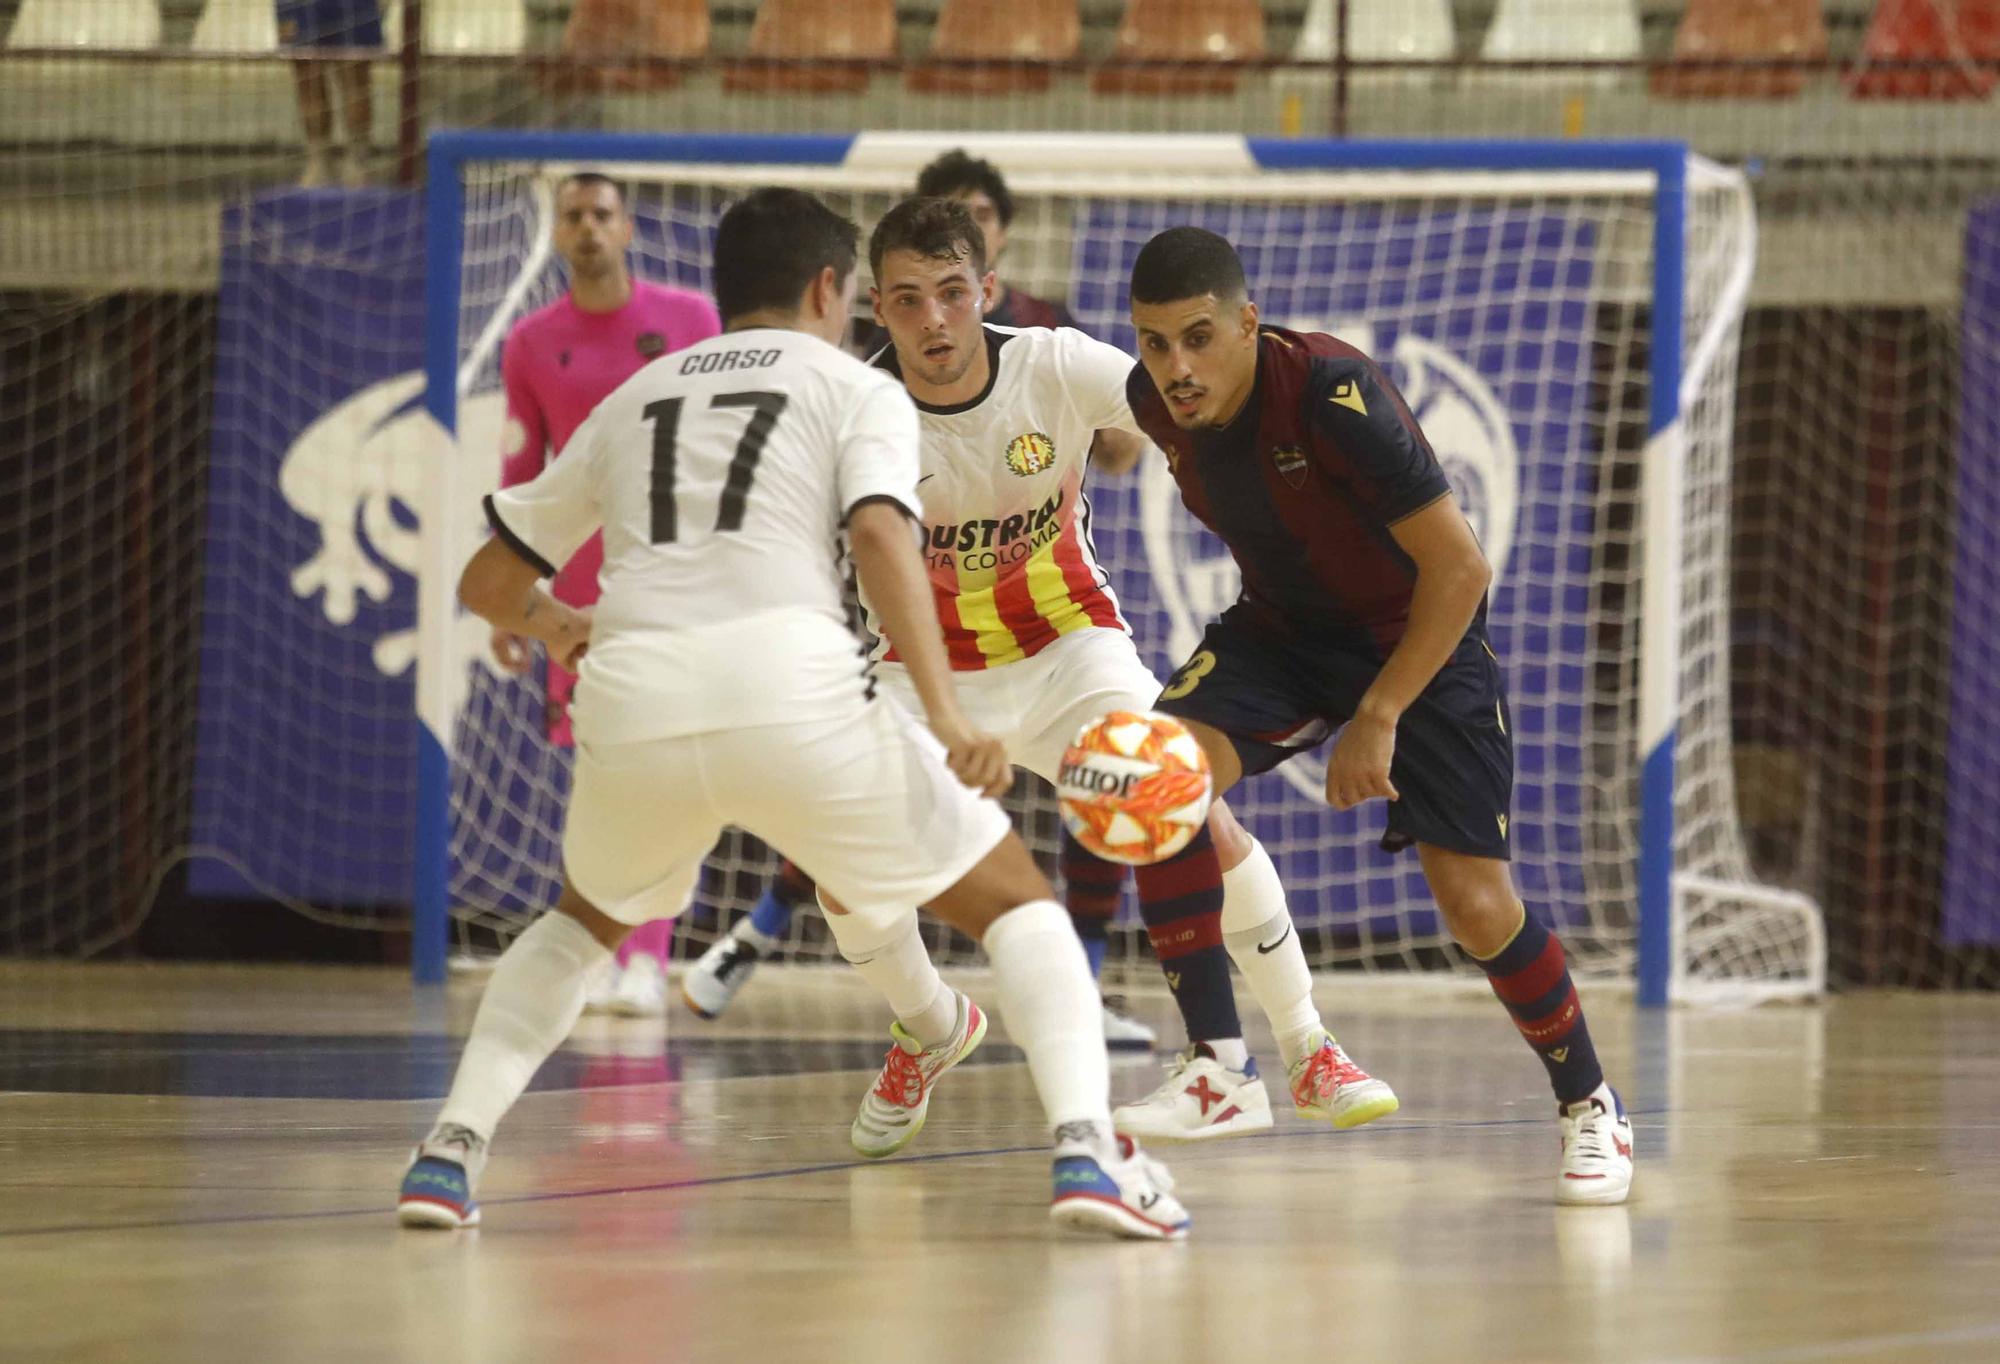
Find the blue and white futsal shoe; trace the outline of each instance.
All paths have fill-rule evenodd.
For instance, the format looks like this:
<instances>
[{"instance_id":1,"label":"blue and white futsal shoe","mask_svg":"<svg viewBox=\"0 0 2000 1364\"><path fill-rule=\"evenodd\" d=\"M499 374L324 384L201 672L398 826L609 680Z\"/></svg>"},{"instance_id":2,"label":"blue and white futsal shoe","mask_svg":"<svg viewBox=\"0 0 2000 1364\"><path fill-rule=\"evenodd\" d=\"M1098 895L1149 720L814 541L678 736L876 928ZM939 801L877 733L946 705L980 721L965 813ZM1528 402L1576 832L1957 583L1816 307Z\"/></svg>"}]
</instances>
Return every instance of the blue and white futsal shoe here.
<instances>
[{"instance_id":1,"label":"blue and white futsal shoe","mask_svg":"<svg viewBox=\"0 0 2000 1364\"><path fill-rule=\"evenodd\" d=\"M1064 1140L1064 1131L1059 1129L1052 1174L1054 1190L1050 1216L1059 1226L1081 1233L1136 1239L1176 1240L1185 1238L1191 1221L1186 1210L1173 1195L1174 1183L1164 1165L1141 1152L1131 1138L1118 1134L1109 1147L1096 1133L1079 1140Z\"/></svg>"},{"instance_id":2,"label":"blue and white futsal shoe","mask_svg":"<svg viewBox=\"0 0 2000 1364\"><path fill-rule=\"evenodd\" d=\"M486 1160L485 1141L465 1127L443 1124L417 1147L403 1180L398 1200L398 1220L405 1228L453 1230L478 1225L481 1211L473 1196L473 1186Z\"/></svg>"}]
</instances>

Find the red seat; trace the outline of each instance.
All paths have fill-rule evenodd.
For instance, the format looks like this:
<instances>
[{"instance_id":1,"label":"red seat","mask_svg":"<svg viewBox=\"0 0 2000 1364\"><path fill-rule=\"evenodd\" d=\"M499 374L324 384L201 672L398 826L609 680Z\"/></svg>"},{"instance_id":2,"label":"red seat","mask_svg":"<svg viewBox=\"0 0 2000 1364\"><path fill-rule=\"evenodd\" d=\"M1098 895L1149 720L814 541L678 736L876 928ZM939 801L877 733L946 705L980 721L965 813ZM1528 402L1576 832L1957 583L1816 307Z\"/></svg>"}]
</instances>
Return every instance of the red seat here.
<instances>
[{"instance_id":1,"label":"red seat","mask_svg":"<svg viewBox=\"0 0 2000 1364\"><path fill-rule=\"evenodd\" d=\"M1828 36L1819 0L1692 0L1676 33L1672 55L1677 59L1824 59L1828 51ZM1795 96L1804 86L1807 73L1794 69L1738 70L1660 68L1653 73L1651 85L1655 95L1685 98L1775 98Z\"/></svg>"},{"instance_id":2,"label":"red seat","mask_svg":"<svg viewBox=\"0 0 2000 1364\"><path fill-rule=\"evenodd\" d=\"M1930 99L1945 100L1983 98L1994 88L1994 74L1969 63L2000 58L2000 0L1878 0L1863 46L1861 69L1849 80L1850 93L1859 98ZM1936 69L1902 70L1873 68L1871 62L1938 61Z\"/></svg>"},{"instance_id":3,"label":"red seat","mask_svg":"<svg viewBox=\"0 0 2000 1364\"><path fill-rule=\"evenodd\" d=\"M840 59L856 62L891 62L897 55L897 24L893 0L763 0L754 21L749 46L750 60L733 63L725 75L724 89L735 92L864 93L871 74L865 66L831 67L786 65L786 60L805 58Z\"/></svg>"},{"instance_id":4,"label":"red seat","mask_svg":"<svg viewBox=\"0 0 2000 1364\"><path fill-rule=\"evenodd\" d=\"M1129 0L1117 33L1115 56L1119 60L1185 63L1180 69L1101 70L1093 77L1093 89L1099 94L1232 94L1237 87L1237 74L1233 69L1203 70L1210 63L1258 60L1266 54L1264 17L1257 0Z\"/></svg>"},{"instance_id":5,"label":"red seat","mask_svg":"<svg viewBox=\"0 0 2000 1364\"><path fill-rule=\"evenodd\" d=\"M983 63L978 66L926 66L910 72L909 88L926 93L998 94L1047 90L1051 73L1044 67L1019 63L1074 60L1080 49L1081 25L1076 0L948 0L932 33L931 56Z\"/></svg>"},{"instance_id":6,"label":"red seat","mask_svg":"<svg viewBox=\"0 0 2000 1364\"><path fill-rule=\"evenodd\" d=\"M708 0L576 0L563 35L563 52L576 58L602 60L636 56L695 59L707 56L712 35ZM666 67L641 70L578 70L572 86L599 89L667 89L679 84L679 72Z\"/></svg>"}]
</instances>

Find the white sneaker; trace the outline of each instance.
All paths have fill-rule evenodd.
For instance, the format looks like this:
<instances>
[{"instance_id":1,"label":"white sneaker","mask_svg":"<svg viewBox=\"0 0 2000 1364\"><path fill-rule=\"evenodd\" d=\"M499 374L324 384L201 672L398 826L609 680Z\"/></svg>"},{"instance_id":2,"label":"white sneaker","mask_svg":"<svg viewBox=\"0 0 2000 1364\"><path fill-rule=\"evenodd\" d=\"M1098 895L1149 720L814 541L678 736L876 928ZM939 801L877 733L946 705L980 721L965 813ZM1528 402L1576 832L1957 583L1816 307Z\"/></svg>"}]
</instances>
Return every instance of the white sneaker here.
<instances>
[{"instance_id":1,"label":"white sneaker","mask_svg":"<svg viewBox=\"0 0 2000 1364\"><path fill-rule=\"evenodd\" d=\"M962 993L958 994L957 1024L950 1038L937 1046L926 1050L897 1022L890 1025L894 1043L875 1084L863 1100L851 1130L851 1145L863 1156L876 1160L896 1153L913 1141L924 1125L932 1087L945 1072L974 1051L987 1033L987 1020L981 1009Z\"/></svg>"},{"instance_id":2,"label":"white sneaker","mask_svg":"<svg viewBox=\"0 0 2000 1364\"><path fill-rule=\"evenodd\" d=\"M1142 1153L1129 1136L1115 1136L1116 1156L1106 1154L1103 1142L1058 1142L1052 1167L1054 1192L1050 1213L1052 1220L1071 1231L1136 1239L1180 1240L1186 1236L1191 1221L1184 1207L1173 1195L1174 1183L1163 1164Z\"/></svg>"},{"instance_id":3,"label":"white sneaker","mask_svg":"<svg viewBox=\"0 0 2000 1364\"><path fill-rule=\"evenodd\" d=\"M398 1220L402 1226L415 1229L454 1229L477 1226L481 1214L472 1192L486 1158L486 1143L467 1128L448 1124L437 1129L415 1149L399 1191Z\"/></svg>"},{"instance_id":4,"label":"white sneaker","mask_svg":"<svg viewBox=\"0 0 2000 1364\"><path fill-rule=\"evenodd\" d=\"M1167 1065L1167 1080L1148 1097L1113 1111L1113 1125L1119 1133L1152 1139L1202 1140L1268 1129L1273 1125L1269 1100L1252 1058L1241 1073L1227 1068L1199 1043Z\"/></svg>"},{"instance_id":5,"label":"white sneaker","mask_svg":"<svg viewBox=\"0 0 2000 1364\"><path fill-rule=\"evenodd\" d=\"M754 972L762 954L749 935L748 916L740 919L711 946L683 976L681 988L683 999L689 1009L704 1019L714 1019L722 1013Z\"/></svg>"},{"instance_id":6,"label":"white sneaker","mask_svg":"<svg viewBox=\"0 0 2000 1364\"><path fill-rule=\"evenodd\" d=\"M1102 1010L1105 1045L1112 1050L1151 1050L1157 1040L1153 1030L1128 1012L1122 996L1108 995L1102 998Z\"/></svg>"},{"instance_id":7,"label":"white sneaker","mask_svg":"<svg viewBox=\"0 0 2000 1364\"><path fill-rule=\"evenodd\" d=\"M606 1008L613 1014L630 1018L660 1018L666 1013L667 987L664 969L659 960L644 952L636 952L619 972Z\"/></svg>"},{"instance_id":8,"label":"white sneaker","mask_svg":"<svg viewBox=\"0 0 2000 1364\"><path fill-rule=\"evenodd\" d=\"M1556 1198L1562 1204L1603 1205L1624 1203L1628 1195L1633 1176L1633 1129L1616 1092L1607 1084L1601 1084L1594 1094L1560 1109L1562 1159Z\"/></svg>"},{"instance_id":9,"label":"white sneaker","mask_svg":"<svg viewBox=\"0 0 2000 1364\"><path fill-rule=\"evenodd\" d=\"M1289 1069L1289 1088L1296 1112L1302 1117L1328 1121L1339 1130L1353 1128L1398 1111L1399 1101L1388 1084L1369 1075L1351 1060L1330 1034L1322 1030L1315 1035L1309 1051Z\"/></svg>"},{"instance_id":10,"label":"white sneaker","mask_svg":"<svg viewBox=\"0 0 2000 1364\"><path fill-rule=\"evenodd\" d=\"M585 1012L602 1013L611 1009L621 974L615 958L609 958L592 971L585 981Z\"/></svg>"}]
</instances>

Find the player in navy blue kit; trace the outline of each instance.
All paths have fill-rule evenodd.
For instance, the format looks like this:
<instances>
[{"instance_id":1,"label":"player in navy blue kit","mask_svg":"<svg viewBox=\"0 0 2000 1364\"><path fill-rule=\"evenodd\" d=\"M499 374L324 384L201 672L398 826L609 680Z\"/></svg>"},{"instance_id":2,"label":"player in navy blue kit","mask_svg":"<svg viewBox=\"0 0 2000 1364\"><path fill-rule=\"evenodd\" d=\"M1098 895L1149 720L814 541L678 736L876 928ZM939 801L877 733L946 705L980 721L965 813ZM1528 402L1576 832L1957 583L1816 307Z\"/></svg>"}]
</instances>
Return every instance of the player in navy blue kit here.
<instances>
[{"instance_id":1,"label":"player in navy blue kit","mask_svg":"<svg viewBox=\"0 0 2000 1364\"><path fill-rule=\"evenodd\" d=\"M1378 798L1390 801L1385 849L1414 848L1453 938L1476 960L1548 1071L1560 1107L1563 1147L1559 1202L1622 1203L1632 1181L1632 1129L1596 1058L1559 941L1520 901L1508 870L1512 751L1503 678L1485 631L1490 568L1423 433L1388 377L1364 353L1330 336L1261 326L1238 255L1223 237L1181 226L1156 235L1136 258L1130 292L1141 361L1127 384L1132 412L1166 457L1187 509L1226 543L1241 571L1243 590L1165 687L1158 708L1185 721L1209 754L1219 794L1338 733L1327 766L1326 799L1341 810Z\"/></svg>"}]
</instances>

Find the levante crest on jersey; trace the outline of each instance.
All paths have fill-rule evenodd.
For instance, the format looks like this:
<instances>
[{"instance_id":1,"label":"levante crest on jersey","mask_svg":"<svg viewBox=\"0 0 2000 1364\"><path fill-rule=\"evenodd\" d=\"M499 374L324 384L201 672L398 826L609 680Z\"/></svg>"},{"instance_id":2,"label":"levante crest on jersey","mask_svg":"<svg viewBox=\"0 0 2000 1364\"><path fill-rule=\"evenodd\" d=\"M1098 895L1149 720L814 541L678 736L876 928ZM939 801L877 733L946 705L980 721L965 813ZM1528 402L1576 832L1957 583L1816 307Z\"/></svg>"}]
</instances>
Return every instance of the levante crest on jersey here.
<instances>
[{"instance_id":1,"label":"levante crest on jersey","mask_svg":"<svg viewBox=\"0 0 2000 1364\"><path fill-rule=\"evenodd\" d=\"M1008 469L1017 476L1029 477L1052 468L1056 461L1056 447L1051 437L1041 432L1030 432L1017 437L1007 445L1004 457Z\"/></svg>"},{"instance_id":2,"label":"levante crest on jersey","mask_svg":"<svg viewBox=\"0 0 2000 1364\"><path fill-rule=\"evenodd\" d=\"M1297 490L1302 487L1308 472L1307 458L1299 447L1281 447L1271 452L1274 464L1289 486Z\"/></svg>"}]
</instances>

